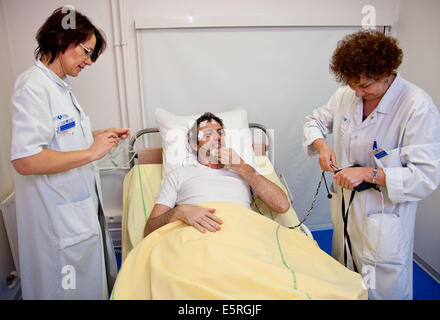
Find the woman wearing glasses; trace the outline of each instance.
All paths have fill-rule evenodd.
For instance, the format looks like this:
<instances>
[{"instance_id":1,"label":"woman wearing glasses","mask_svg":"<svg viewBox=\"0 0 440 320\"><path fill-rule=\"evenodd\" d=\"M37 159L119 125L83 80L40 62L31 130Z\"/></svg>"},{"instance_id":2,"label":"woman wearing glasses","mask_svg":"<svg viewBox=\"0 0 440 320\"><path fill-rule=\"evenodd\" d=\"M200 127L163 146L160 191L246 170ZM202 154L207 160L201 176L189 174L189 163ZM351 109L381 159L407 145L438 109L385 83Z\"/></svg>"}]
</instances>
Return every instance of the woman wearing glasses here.
<instances>
[{"instance_id":1,"label":"woman wearing glasses","mask_svg":"<svg viewBox=\"0 0 440 320\"><path fill-rule=\"evenodd\" d=\"M36 37L38 46L35 52L36 60L34 65L17 78L12 98L12 127L11 160L14 167L19 253L22 294L24 299L102 299L107 297L117 271L112 245L104 224L101 200L99 174L94 162L104 156L123 139L129 136L129 130L120 128L92 131L90 122L73 93L67 76L76 77L87 66L91 66L105 49L106 43L102 33L82 14L74 12L74 29L64 24L67 14L72 15L72 9L57 8L39 30Z\"/></svg>"}]
</instances>

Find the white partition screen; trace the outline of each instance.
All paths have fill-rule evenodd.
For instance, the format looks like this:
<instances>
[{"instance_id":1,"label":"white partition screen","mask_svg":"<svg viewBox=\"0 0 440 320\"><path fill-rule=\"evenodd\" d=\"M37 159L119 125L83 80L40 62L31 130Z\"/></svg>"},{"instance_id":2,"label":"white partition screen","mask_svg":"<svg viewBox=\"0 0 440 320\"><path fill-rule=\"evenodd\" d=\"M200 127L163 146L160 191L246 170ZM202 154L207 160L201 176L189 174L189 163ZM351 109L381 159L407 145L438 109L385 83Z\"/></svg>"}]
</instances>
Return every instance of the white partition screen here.
<instances>
[{"instance_id":1,"label":"white partition screen","mask_svg":"<svg viewBox=\"0 0 440 320\"><path fill-rule=\"evenodd\" d=\"M156 108L163 108L180 115L187 115L210 111L214 113L227 111L239 106L247 108L250 122L260 123L274 130L274 165L278 173L283 173L293 194L294 208L301 220L310 206L320 177L320 171L317 158L307 160L302 150L302 127L304 119L315 108L325 104L338 86L329 70L329 62L338 41L348 34L357 31L358 27L229 27L225 28L191 28L145 29L137 30L144 122L145 127L156 126L154 115ZM328 201L323 185L318 201L306 224L313 229L331 226Z\"/></svg>"}]
</instances>

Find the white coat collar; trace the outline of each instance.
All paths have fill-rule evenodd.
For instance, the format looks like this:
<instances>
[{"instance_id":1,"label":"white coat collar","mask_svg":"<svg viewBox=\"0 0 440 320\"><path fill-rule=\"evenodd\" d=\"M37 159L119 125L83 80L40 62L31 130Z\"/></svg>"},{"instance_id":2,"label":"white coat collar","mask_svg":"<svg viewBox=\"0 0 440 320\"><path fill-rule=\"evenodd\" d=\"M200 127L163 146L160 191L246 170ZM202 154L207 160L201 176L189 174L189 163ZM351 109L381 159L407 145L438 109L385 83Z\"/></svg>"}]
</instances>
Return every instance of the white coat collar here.
<instances>
[{"instance_id":1,"label":"white coat collar","mask_svg":"<svg viewBox=\"0 0 440 320\"><path fill-rule=\"evenodd\" d=\"M399 73L397 73L395 78L393 82L385 94L382 98L378 106L377 107L377 112L383 113L386 114L391 111L391 110L394 106L393 101L395 101L395 99L399 94L403 85L403 81Z\"/></svg>"},{"instance_id":2,"label":"white coat collar","mask_svg":"<svg viewBox=\"0 0 440 320\"><path fill-rule=\"evenodd\" d=\"M35 65L39 68L52 80L63 88L68 91L72 91L69 80L68 80L67 76L65 76L61 79L58 75L48 68L38 59L35 61Z\"/></svg>"},{"instance_id":3,"label":"white coat collar","mask_svg":"<svg viewBox=\"0 0 440 320\"><path fill-rule=\"evenodd\" d=\"M49 79L50 79L67 91L70 95L73 104L77 109L81 115L82 118L84 112L81 107L73 93L73 91L67 76L65 76L61 79L58 75L44 65L40 60L36 60L35 65L45 73Z\"/></svg>"},{"instance_id":4,"label":"white coat collar","mask_svg":"<svg viewBox=\"0 0 440 320\"><path fill-rule=\"evenodd\" d=\"M393 82L384 95L378 105L374 110L368 121L363 121L363 98L356 98L356 105L354 117L357 124L360 128L364 128L375 123L377 120L376 114L379 113L383 114L387 114L393 110L394 106L394 102L400 93L403 86L404 81L401 77L398 72Z\"/></svg>"}]
</instances>

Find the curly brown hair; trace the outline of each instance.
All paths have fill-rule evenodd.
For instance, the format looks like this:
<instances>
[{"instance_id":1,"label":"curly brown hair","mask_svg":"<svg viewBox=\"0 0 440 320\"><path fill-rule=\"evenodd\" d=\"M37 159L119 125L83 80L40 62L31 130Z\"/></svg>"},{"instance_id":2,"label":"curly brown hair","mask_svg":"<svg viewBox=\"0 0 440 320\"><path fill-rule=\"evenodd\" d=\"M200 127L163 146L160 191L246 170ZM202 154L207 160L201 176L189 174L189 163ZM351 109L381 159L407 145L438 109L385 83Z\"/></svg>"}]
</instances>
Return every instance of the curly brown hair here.
<instances>
[{"instance_id":1,"label":"curly brown hair","mask_svg":"<svg viewBox=\"0 0 440 320\"><path fill-rule=\"evenodd\" d=\"M388 76L395 72L402 62L403 52L398 46L397 40L378 31L372 30L362 30L352 34L348 35L339 41L330 63L330 69L333 73L337 81L347 84L352 81L357 82L362 74L371 79L378 80Z\"/></svg>"}]
</instances>

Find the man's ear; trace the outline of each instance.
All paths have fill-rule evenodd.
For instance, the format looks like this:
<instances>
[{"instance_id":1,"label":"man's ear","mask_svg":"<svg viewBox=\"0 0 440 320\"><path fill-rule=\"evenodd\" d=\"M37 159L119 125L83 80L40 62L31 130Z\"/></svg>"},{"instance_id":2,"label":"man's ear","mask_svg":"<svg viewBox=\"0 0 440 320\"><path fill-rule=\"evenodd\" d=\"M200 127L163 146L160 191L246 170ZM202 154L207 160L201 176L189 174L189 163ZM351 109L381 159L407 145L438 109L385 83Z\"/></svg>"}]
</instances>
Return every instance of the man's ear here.
<instances>
[{"instance_id":1,"label":"man's ear","mask_svg":"<svg viewBox=\"0 0 440 320\"><path fill-rule=\"evenodd\" d=\"M194 152L197 152L198 151L198 147L194 141L192 139L189 143L191 148Z\"/></svg>"}]
</instances>

